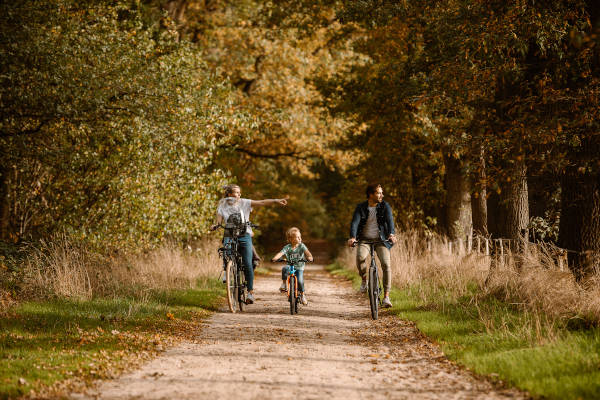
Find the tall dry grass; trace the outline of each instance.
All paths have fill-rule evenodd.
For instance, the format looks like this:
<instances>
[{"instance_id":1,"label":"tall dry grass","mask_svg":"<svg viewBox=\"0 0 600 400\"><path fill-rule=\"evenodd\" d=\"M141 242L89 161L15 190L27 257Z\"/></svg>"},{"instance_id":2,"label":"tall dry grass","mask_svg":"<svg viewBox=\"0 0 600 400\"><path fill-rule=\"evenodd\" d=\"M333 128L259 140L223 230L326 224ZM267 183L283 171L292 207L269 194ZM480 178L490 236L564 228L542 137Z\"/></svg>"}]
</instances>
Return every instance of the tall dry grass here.
<instances>
[{"instance_id":1,"label":"tall dry grass","mask_svg":"<svg viewBox=\"0 0 600 400\"><path fill-rule=\"evenodd\" d=\"M524 317L531 320L530 324L539 336L543 330L550 332L575 320L594 325L600 324L600 271L595 271L582 282L578 282L569 270L561 270L552 250L546 246L528 246L523 254L516 255L510 253L502 260L478 253L458 254L449 252L446 239L440 236L427 237L421 232L409 231L398 234L398 242L392 249L392 282L396 287L413 289L423 302L457 302L467 296L470 304L477 304L487 298L496 298L519 309ZM355 252L346 248L339 257L338 261L350 269L355 269ZM493 324L493 310L480 310L480 318L486 325Z\"/></svg>"},{"instance_id":2,"label":"tall dry grass","mask_svg":"<svg viewBox=\"0 0 600 400\"><path fill-rule=\"evenodd\" d=\"M197 249L183 249L173 244L167 244L148 253L113 256L102 255L79 243L73 241L63 235L51 241L40 243L30 249L26 261L23 266L20 286L24 296L31 298L65 297L73 299L86 300L96 297L104 297L126 295L142 299L146 298L150 292L157 290L193 288L200 282L218 277L221 270L221 262L217 254L218 242L203 242Z\"/></svg>"}]
</instances>

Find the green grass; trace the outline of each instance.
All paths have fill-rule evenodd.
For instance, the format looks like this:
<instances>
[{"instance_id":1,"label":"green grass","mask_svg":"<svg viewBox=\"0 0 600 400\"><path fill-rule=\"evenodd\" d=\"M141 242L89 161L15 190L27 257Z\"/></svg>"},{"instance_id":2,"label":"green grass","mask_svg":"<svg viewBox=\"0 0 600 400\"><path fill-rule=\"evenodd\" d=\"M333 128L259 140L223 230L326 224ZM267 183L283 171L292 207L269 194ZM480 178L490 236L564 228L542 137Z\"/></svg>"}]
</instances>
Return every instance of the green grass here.
<instances>
[{"instance_id":1,"label":"green grass","mask_svg":"<svg viewBox=\"0 0 600 400\"><path fill-rule=\"evenodd\" d=\"M454 300L444 289L430 290L419 288L427 293L427 301L421 300L417 288L399 289L394 287L390 295L394 306L391 311L403 319L415 321L420 331L440 344L447 357L475 372L526 390L535 397L554 399L600 399L600 328L573 330L559 328L549 329L546 323L535 324L542 317L493 298L486 298L474 303L472 295ZM333 274L345 277L352 281L357 289L361 281L356 272L345 269L342 265L332 264L326 268ZM472 293L478 289L474 285Z\"/></svg>"},{"instance_id":2,"label":"green grass","mask_svg":"<svg viewBox=\"0 0 600 400\"><path fill-rule=\"evenodd\" d=\"M167 291L150 293L148 300L144 301L129 298L97 299L86 301L57 300L40 302L26 302L14 307L4 314L0 320L0 398L5 399L43 390L57 382L75 378L86 380L110 376L122 369L135 358L147 358L162 347L175 343L179 338L186 337L198 329L196 321L209 315L222 300L224 293L223 286L215 281L201 282L197 289Z\"/></svg>"},{"instance_id":3,"label":"green grass","mask_svg":"<svg viewBox=\"0 0 600 400\"><path fill-rule=\"evenodd\" d=\"M525 311L516 309L512 306L493 299L486 299L478 304L470 304L466 298L454 303L445 303L443 309L433 296L426 304L418 299L413 289L393 289L390 297L394 305L392 311L402 318L414 321L422 332L439 343L447 356L477 373L490 376L530 392L533 396L541 396L551 399L587 399L600 398L600 329L596 328L578 331L562 330L552 338L547 329L536 329L532 316Z\"/></svg>"},{"instance_id":4,"label":"green grass","mask_svg":"<svg viewBox=\"0 0 600 400\"><path fill-rule=\"evenodd\" d=\"M269 275L273 272L269 269L264 267L258 267L254 270L254 274L256 275L260 275L264 276Z\"/></svg>"},{"instance_id":5,"label":"green grass","mask_svg":"<svg viewBox=\"0 0 600 400\"><path fill-rule=\"evenodd\" d=\"M359 288L361 283L361 279L357 271L344 268L344 266L336 262L325 267L325 269L333 275L343 277L351 281L355 289Z\"/></svg>"}]
</instances>

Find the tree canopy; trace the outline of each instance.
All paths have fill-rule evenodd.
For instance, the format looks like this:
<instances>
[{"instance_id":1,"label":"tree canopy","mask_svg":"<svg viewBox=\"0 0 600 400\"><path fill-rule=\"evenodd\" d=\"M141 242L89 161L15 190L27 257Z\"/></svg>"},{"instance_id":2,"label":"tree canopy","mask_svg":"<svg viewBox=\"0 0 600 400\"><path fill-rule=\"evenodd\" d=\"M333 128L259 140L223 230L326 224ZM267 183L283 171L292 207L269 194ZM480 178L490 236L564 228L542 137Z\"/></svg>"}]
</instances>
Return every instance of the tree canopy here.
<instances>
[{"instance_id":1,"label":"tree canopy","mask_svg":"<svg viewBox=\"0 0 600 400\"><path fill-rule=\"evenodd\" d=\"M401 227L435 229L456 237L474 229L497 236L515 237L527 229L538 229L576 253L600 249L600 223L595 211L600 205L599 119L600 15L590 0L510 1L440 0L425 2L383 1L191 0L77 3L69 0L36 1L1 5L1 148L3 159L0 185L2 237L14 240L64 229L97 242L120 246L152 245L166 239L187 240L205 234L224 181L240 182L246 197L259 198L291 195L289 209L257 209L257 218L267 225L263 237L273 242L291 224L315 236L344 237L353 205L363 199L366 182L381 182Z\"/></svg>"}]
</instances>

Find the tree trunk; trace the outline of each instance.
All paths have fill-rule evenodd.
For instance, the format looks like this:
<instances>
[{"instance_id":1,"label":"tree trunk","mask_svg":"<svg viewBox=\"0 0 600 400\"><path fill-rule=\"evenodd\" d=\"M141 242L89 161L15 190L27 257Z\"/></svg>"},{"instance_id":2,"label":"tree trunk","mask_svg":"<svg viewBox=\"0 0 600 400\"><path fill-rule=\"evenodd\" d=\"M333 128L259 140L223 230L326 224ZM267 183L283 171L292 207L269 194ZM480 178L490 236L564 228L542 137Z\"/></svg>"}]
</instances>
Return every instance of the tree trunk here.
<instances>
[{"instance_id":1,"label":"tree trunk","mask_svg":"<svg viewBox=\"0 0 600 400\"><path fill-rule=\"evenodd\" d=\"M529 221L528 189L526 171L526 165L520 164L512 175L511 180L505 186L501 196L502 198L499 204L499 214L498 219L500 231L500 237L519 241L523 236L528 237L527 232Z\"/></svg>"},{"instance_id":2,"label":"tree trunk","mask_svg":"<svg viewBox=\"0 0 600 400\"><path fill-rule=\"evenodd\" d=\"M462 170L460 160L450 157L444 156L446 172L445 180L447 193L446 204L446 221L448 233L450 239L464 238L471 233L472 227L471 197L469 179Z\"/></svg>"},{"instance_id":3,"label":"tree trunk","mask_svg":"<svg viewBox=\"0 0 600 400\"><path fill-rule=\"evenodd\" d=\"M580 173L573 167L567 170L561 181L561 213L559 229L559 246L568 250L569 265L578 278L598 261L593 259L600 253L600 175L594 175L587 173Z\"/></svg>"},{"instance_id":4,"label":"tree trunk","mask_svg":"<svg viewBox=\"0 0 600 400\"><path fill-rule=\"evenodd\" d=\"M471 201L473 225L473 231L478 234L484 236L488 236L488 217L487 202L486 179L484 152L483 146L480 149L480 154L478 162L478 172L475 176L474 192Z\"/></svg>"},{"instance_id":5,"label":"tree trunk","mask_svg":"<svg viewBox=\"0 0 600 400\"><path fill-rule=\"evenodd\" d=\"M6 165L0 165L0 240L9 240L10 236L10 205L9 200L8 179L8 175L9 171Z\"/></svg>"}]
</instances>

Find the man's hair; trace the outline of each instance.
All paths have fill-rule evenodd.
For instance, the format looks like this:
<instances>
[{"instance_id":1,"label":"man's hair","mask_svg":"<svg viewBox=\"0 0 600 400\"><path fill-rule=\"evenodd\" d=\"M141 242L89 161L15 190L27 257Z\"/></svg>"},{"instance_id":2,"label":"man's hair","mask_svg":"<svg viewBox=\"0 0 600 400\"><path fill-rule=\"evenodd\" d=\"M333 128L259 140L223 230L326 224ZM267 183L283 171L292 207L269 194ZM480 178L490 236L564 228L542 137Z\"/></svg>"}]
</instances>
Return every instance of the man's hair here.
<instances>
[{"instance_id":1,"label":"man's hair","mask_svg":"<svg viewBox=\"0 0 600 400\"><path fill-rule=\"evenodd\" d=\"M382 187L381 184L377 183L372 183L374 184L369 184L366 188L366 196L368 199L370 195L374 193L375 193L376 189Z\"/></svg>"},{"instance_id":2,"label":"man's hair","mask_svg":"<svg viewBox=\"0 0 600 400\"><path fill-rule=\"evenodd\" d=\"M228 184L223 187L224 191L225 197L230 197L230 196L233 192L233 190L237 188L239 189L240 187L236 184Z\"/></svg>"},{"instance_id":3,"label":"man's hair","mask_svg":"<svg viewBox=\"0 0 600 400\"><path fill-rule=\"evenodd\" d=\"M295 227L290 227L286 232L286 238L289 240L291 236L295 233L297 233L301 235L299 228Z\"/></svg>"}]
</instances>

